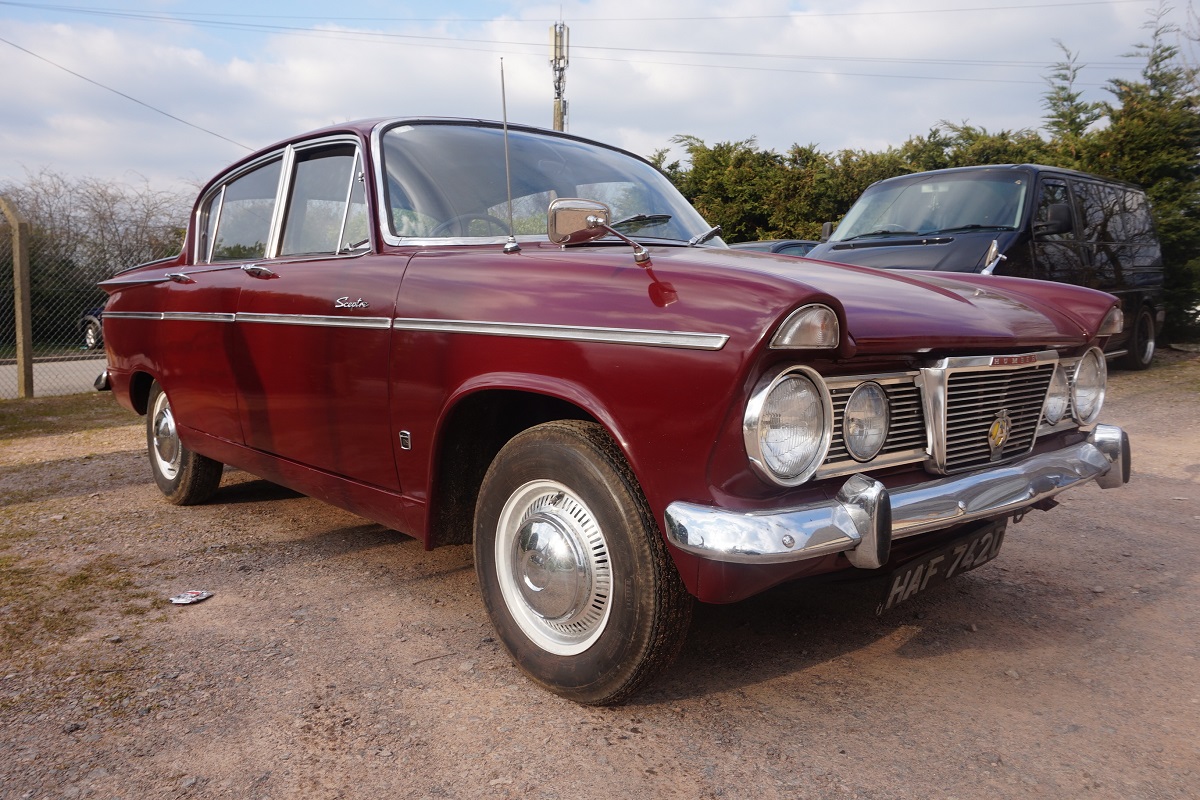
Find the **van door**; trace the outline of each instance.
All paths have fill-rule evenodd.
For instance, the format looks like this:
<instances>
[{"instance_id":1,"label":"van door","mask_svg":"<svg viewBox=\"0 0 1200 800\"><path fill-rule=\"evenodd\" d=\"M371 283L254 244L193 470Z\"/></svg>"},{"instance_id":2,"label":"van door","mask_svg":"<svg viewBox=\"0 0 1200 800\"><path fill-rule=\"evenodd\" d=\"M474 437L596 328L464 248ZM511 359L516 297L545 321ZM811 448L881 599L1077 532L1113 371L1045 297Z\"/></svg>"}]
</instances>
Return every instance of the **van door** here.
<instances>
[{"instance_id":1,"label":"van door","mask_svg":"<svg viewBox=\"0 0 1200 800\"><path fill-rule=\"evenodd\" d=\"M1065 179L1052 176L1042 176L1038 188L1037 204L1035 208L1031 241L1032 253L1032 274L1023 276L1087 286L1095 284L1090 261L1079 235L1079 214Z\"/></svg>"}]
</instances>

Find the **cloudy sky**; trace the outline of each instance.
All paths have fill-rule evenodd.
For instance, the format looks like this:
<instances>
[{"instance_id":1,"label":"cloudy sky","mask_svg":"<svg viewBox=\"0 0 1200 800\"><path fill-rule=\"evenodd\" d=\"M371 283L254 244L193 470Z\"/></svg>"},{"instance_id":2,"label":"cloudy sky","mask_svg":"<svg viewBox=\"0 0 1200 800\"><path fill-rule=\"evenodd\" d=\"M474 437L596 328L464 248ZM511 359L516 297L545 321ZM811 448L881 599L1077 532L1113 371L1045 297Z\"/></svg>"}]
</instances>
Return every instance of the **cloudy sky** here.
<instances>
[{"instance_id":1,"label":"cloudy sky","mask_svg":"<svg viewBox=\"0 0 1200 800\"><path fill-rule=\"evenodd\" d=\"M1046 75L1063 56L1056 40L1079 55L1079 85L1090 99L1105 99L1108 79L1136 77L1142 62L1124 57L1150 38L1147 21L1158 0L736 0L605 0L601 2L310 0L247 2L220 0L66 0L59 2L0 2L0 183L47 167L67 175L147 181L166 190L203 181L244 154L297 132L354 118L401 115L501 118L500 67L503 58L509 121L550 127L553 95L547 30L561 18L570 28L570 60L566 85L570 131L649 155L681 133L712 143L755 138L761 146L783 151L795 142L833 151L848 148L879 150L929 130L940 121L965 122L991 130L1041 128ZM1176 0L1167 20L1188 29L1188 0Z\"/></svg>"}]
</instances>

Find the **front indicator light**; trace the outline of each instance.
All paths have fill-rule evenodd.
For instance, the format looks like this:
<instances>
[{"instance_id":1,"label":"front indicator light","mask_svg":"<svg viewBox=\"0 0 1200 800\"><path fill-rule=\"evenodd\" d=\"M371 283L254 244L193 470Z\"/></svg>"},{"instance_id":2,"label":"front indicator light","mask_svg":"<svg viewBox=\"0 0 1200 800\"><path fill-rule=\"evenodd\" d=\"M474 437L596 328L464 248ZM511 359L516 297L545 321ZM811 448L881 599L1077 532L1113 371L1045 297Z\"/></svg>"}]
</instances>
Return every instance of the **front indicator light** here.
<instances>
[{"instance_id":1,"label":"front indicator light","mask_svg":"<svg viewBox=\"0 0 1200 800\"><path fill-rule=\"evenodd\" d=\"M794 312L785 320L771 340L771 349L837 349L840 343L840 325L836 314L828 305L812 304L800 308Z\"/></svg>"}]
</instances>

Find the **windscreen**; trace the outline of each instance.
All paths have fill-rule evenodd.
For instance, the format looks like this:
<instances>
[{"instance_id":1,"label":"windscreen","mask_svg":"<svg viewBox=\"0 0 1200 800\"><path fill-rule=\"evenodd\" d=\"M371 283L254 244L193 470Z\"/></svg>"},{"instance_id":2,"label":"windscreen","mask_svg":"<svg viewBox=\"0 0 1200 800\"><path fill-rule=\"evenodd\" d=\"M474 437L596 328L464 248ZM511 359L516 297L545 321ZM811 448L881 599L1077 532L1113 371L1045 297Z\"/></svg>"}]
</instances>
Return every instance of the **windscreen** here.
<instances>
[{"instance_id":1,"label":"windscreen","mask_svg":"<svg viewBox=\"0 0 1200 800\"><path fill-rule=\"evenodd\" d=\"M384 181L391 233L398 237L431 237L496 236L508 234L507 188L503 129L483 125L403 124L388 129L381 137ZM614 223L644 214L647 219L622 232L648 239L687 240L708 230L709 226L661 173L648 164L623 153L586 142L511 128L508 134L515 233L545 235L547 206L554 198L573 197L598 200L610 206Z\"/></svg>"},{"instance_id":2,"label":"windscreen","mask_svg":"<svg viewBox=\"0 0 1200 800\"><path fill-rule=\"evenodd\" d=\"M876 236L952 233L980 229L1016 229L1024 215L1031 176L1025 173L1005 170L992 172L982 171L922 173L881 182L868 188L850 210L831 238L837 241Z\"/></svg>"}]
</instances>

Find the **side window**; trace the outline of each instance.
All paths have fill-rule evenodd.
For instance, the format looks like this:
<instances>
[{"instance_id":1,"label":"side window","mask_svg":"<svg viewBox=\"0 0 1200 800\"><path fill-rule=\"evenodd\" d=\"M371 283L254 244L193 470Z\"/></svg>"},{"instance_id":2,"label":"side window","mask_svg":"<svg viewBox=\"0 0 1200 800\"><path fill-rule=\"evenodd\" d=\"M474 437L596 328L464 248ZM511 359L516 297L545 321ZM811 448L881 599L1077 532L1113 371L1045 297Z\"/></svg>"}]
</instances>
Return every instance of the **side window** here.
<instances>
[{"instance_id":1,"label":"side window","mask_svg":"<svg viewBox=\"0 0 1200 800\"><path fill-rule=\"evenodd\" d=\"M1046 180L1041 184L1035 218L1034 231L1053 230L1047 227L1053 222L1054 211L1051 210L1057 207L1057 213L1062 215L1064 208L1069 220L1071 211L1070 195L1066 184L1056 181ZM1050 232L1043 234L1039 233L1039 238L1048 241L1072 241L1075 237L1071 230Z\"/></svg>"},{"instance_id":2,"label":"side window","mask_svg":"<svg viewBox=\"0 0 1200 800\"><path fill-rule=\"evenodd\" d=\"M1081 205L1083 221L1083 240L1090 242L1110 242L1118 239L1115 229L1115 221L1118 215L1118 194L1110 188L1093 182L1073 181L1073 187Z\"/></svg>"},{"instance_id":3,"label":"side window","mask_svg":"<svg viewBox=\"0 0 1200 800\"><path fill-rule=\"evenodd\" d=\"M209 234L209 261L249 260L264 257L275 206L282 161L277 159L240 176L229 183L211 201L207 213L207 230Z\"/></svg>"},{"instance_id":4,"label":"side window","mask_svg":"<svg viewBox=\"0 0 1200 800\"><path fill-rule=\"evenodd\" d=\"M283 225L280 255L324 254L346 252L365 243L368 238L365 194L357 148L352 144L340 144L335 146L301 151L296 154L295 167Z\"/></svg>"}]
</instances>

